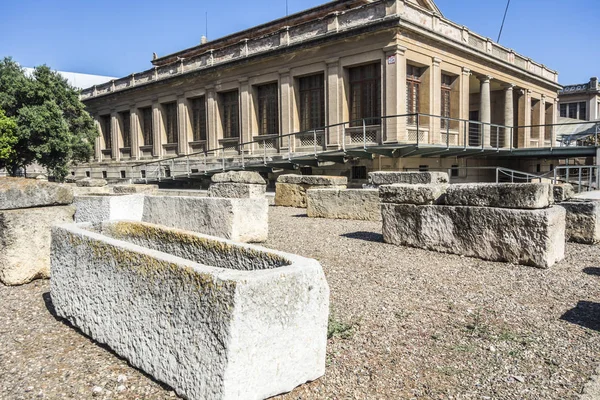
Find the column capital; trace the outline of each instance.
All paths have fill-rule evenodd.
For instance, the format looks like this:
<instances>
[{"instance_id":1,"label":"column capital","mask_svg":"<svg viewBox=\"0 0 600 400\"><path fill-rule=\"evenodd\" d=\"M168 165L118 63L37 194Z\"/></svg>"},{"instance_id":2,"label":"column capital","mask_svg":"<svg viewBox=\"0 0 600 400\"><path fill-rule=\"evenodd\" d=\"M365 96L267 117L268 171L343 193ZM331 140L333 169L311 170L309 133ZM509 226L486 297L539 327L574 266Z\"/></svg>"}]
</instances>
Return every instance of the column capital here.
<instances>
[{"instance_id":1,"label":"column capital","mask_svg":"<svg viewBox=\"0 0 600 400\"><path fill-rule=\"evenodd\" d=\"M433 65L439 66L442 61L441 59L437 57L433 57L432 60Z\"/></svg>"},{"instance_id":2,"label":"column capital","mask_svg":"<svg viewBox=\"0 0 600 400\"><path fill-rule=\"evenodd\" d=\"M407 49L406 47L401 45L397 43L393 44L383 47L383 51L386 53L393 52L401 53L403 54Z\"/></svg>"},{"instance_id":3,"label":"column capital","mask_svg":"<svg viewBox=\"0 0 600 400\"><path fill-rule=\"evenodd\" d=\"M462 68L462 73L465 75L470 75L471 71L469 68L465 67Z\"/></svg>"},{"instance_id":4,"label":"column capital","mask_svg":"<svg viewBox=\"0 0 600 400\"><path fill-rule=\"evenodd\" d=\"M512 91L515 87L516 85L512 83L504 83L501 87L507 91Z\"/></svg>"},{"instance_id":5,"label":"column capital","mask_svg":"<svg viewBox=\"0 0 600 400\"><path fill-rule=\"evenodd\" d=\"M520 95L524 95L531 96L532 90L530 89L520 89L519 92Z\"/></svg>"},{"instance_id":6,"label":"column capital","mask_svg":"<svg viewBox=\"0 0 600 400\"><path fill-rule=\"evenodd\" d=\"M290 73L290 68L284 68L279 70L278 69L278 73L281 75L285 75Z\"/></svg>"},{"instance_id":7,"label":"column capital","mask_svg":"<svg viewBox=\"0 0 600 400\"><path fill-rule=\"evenodd\" d=\"M325 60L325 62L328 66L333 64L337 64L339 61L339 57L333 57L335 58L330 58Z\"/></svg>"},{"instance_id":8,"label":"column capital","mask_svg":"<svg viewBox=\"0 0 600 400\"><path fill-rule=\"evenodd\" d=\"M240 84L244 84L248 83L249 79L246 77L242 77L244 78L239 78L238 81Z\"/></svg>"},{"instance_id":9,"label":"column capital","mask_svg":"<svg viewBox=\"0 0 600 400\"><path fill-rule=\"evenodd\" d=\"M492 76L488 75L477 75L476 77L479 81L483 83L484 82L488 82L492 80L493 78Z\"/></svg>"}]
</instances>

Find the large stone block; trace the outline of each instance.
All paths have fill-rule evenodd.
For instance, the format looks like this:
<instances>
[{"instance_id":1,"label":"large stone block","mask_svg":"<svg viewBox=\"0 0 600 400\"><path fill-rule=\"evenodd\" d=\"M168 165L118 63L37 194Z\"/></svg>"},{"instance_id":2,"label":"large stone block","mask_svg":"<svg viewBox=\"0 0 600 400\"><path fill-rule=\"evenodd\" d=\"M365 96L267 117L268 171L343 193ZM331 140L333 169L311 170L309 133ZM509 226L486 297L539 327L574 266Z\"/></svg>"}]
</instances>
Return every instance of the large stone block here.
<instances>
[{"instance_id":1,"label":"large stone block","mask_svg":"<svg viewBox=\"0 0 600 400\"><path fill-rule=\"evenodd\" d=\"M382 203L383 237L386 243L416 247L443 252L478 257L486 260L511 262L543 268L547 268L564 258L565 240L565 210L558 206L543 209L523 210L482 207L464 207L458 206L394 204Z\"/></svg>"},{"instance_id":2,"label":"large stone block","mask_svg":"<svg viewBox=\"0 0 600 400\"><path fill-rule=\"evenodd\" d=\"M266 198L246 198L242 199L230 198L197 197L157 196L145 196L142 221L206 234L243 242L261 242L268 239L268 202Z\"/></svg>"},{"instance_id":3,"label":"large stone block","mask_svg":"<svg viewBox=\"0 0 600 400\"><path fill-rule=\"evenodd\" d=\"M447 172L414 172L392 171L377 171L368 173L369 184L373 186L387 185L396 183L405 184L440 184L449 183L449 178Z\"/></svg>"},{"instance_id":4,"label":"large stone block","mask_svg":"<svg viewBox=\"0 0 600 400\"><path fill-rule=\"evenodd\" d=\"M277 182L276 185L275 201L274 202L276 206L296 207L303 208L307 208L307 201L306 194L307 190L315 188L317 189L321 188L338 189L346 189L346 185L338 186L312 185L304 184L285 183Z\"/></svg>"},{"instance_id":5,"label":"large stone block","mask_svg":"<svg viewBox=\"0 0 600 400\"><path fill-rule=\"evenodd\" d=\"M76 185L79 187L102 187L107 185L107 181L104 179L88 178L84 178L76 181Z\"/></svg>"},{"instance_id":6,"label":"large stone block","mask_svg":"<svg viewBox=\"0 0 600 400\"><path fill-rule=\"evenodd\" d=\"M32 179L20 178L0 178L0 210L5 210L45 206L66 205L73 203L73 189L69 185L54 183Z\"/></svg>"},{"instance_id":7,"label":"large stone block","mask_svg":"<svg viewBox=\"0 0 600 400\"><path fill-rule=\"evenodd\" d=\"M284 174L286 175L280 175L277 179L277 183L298 184L303 184L313 186L347 186L347 177L343 176L334 176L310 175Z\"/></svg>"},{"instance_id":8,"label":"large stone block","mask_svg":"<svg viewBox=\"0 0 600 400\"><path fill-rule=\"evenodd\" d=\"M391 185L385 185L379 186L379 197L381 201L386 203L409 204L421 205L432 204L440 204L443 200L444 195L448 186L447 184L395 184Z\"/></svg>"},{"instance_id":9,"label":"large stone block","mask_svg":"<svg viewBox=\"0 0 600 400\"><path fill-rule=\"evenodd\" d=\"M238 183L257 184L266 185L266 182L259 173L251 171L231 171L227 172L214 174L211 178L212 183L226 183L224 182Z\"/></svg>"},{"instance_id":10,"label":"large stone block","mask_svg":"<svg viewBox=\"0 0 600 400\"><path fill-rule=\"evenodd\" d=\"M569 200L575 196L575 193L572 185L567 183L562 184L554 184L553 189L554 203L558 203Z\"/></svg>"},{"instance_id":11,"label":"large stone block","mask_svg":"<svg viewBox=\"0 0 600 400\"><path fill-rule=\"evenodd\" d=\"M208 190L208 196L211 197L236 198L260 198L265 196L266 190L266 184L260 184L235 183L231 182L222 182L220 183L212 183Z\"/></svg>"},{"instance_id":12,"label":"large stone block","mask_svg":"<svg viewBox=\"0 0 600 400\"><path fill-rule=\"evenodd\" d=\"M471 184L454 184L449 186L446 193L445 202L448 205L476 206L485 207L494 207L520 209L535 209L546 208L553 204L553 196L552 185L548 183L475 183Z\"/></svg>"},{"instance_id":13,"label":"large stone block","mask_svg":"<svg viewBox=\"0 0 600 400\"><path fill-rule=\"evenodd\" d=\"M69 205L0 211L0 281L7 285L18 285L27 283L37 278L48 278L50 271L50 250L51 226L57 224L72 223L76 207Z\"/></svg>"},{"instance_id":14,"label":"large stone block","mask_svg":"<svg viewBox=\"0 0 600 400\"><path fill-rule=\"evenodd\" d=\"M158 185L140 184L132 184L130 185L115 185L112 189L114 194L134 194L138 193L151 194L156 194L158 191Z\"/></svg>"},{"instance_id":15,"label":"large stone block","mask_svg":"<svg viewBox=\"0 0 600 400\"><path fill-rule=\"evenodd\" d=\"M306 192L307 200L307 216L312 217L360 220L381 221L381 215L378 191L374 189L320 189L311 189Z\"/></svg>"},{"instance_id":16,"label":"large stone block","mask_svg":"<svg viewBox=\"0 0 600 400\"><path fill-rule=\"evenodd\" d=\"M110 194L106 195L96 195L76 196L74 203L76 207L75 222L99 222L107 220L123 219L141 221L143 216L144 198L144 194L125 195Z\"/></svg>"},{"instance_id":17,"label":"large stone block","mask_svg":"<svg viewBox=\"0 0 600 400\"><path fill-rule=\"evenodd\" d=\"M588 200L574 200L561 202L560 206L565 208L566 212L566 238L570 241L588 244L592 244L600 242L600 201Z\"/></svg>"},{"instance_id":18,"label":"large stone block","mask_svg":"<svg viewBox=\"0 0 600 400\"><path fill-rule=\"evenodd\" d=\"M110 189L112 189L108 186L98 187L82 187L72 186L73 192L75 196L88 195L98 195L107 194L111 193Z\"/></svg>"},{"instance_id":19,"label":"large stone block","mask_svg":"<svg viewBox=\"0 0 600 400\"><path fill-rule=\"evenodd\" d=\"M84 224L57 227L53 229L51 295L57 314L100 343L105 344L136 367L172 387L181 397L189 399L263 399L291 390L298 385L318 378L325 373L329 291L321 266L317 261L260 247L241 244L208 236L147 224L121 221L98 225Z\"/></svg>"}]
</instances>

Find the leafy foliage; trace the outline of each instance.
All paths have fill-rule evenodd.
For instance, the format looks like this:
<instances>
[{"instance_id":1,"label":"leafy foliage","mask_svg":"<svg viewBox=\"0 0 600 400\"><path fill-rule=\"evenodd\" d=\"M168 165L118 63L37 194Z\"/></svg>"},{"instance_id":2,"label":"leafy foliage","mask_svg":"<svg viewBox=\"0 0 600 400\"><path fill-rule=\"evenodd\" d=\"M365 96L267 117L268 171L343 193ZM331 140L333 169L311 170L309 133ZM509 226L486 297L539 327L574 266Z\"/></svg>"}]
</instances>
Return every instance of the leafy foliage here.
<instances>
[{"instance_id":1,"label":"leafy foliage","mask_svg":"<svg viewBox=\"0 0 600 400\"><path fill-rule=\"evenodd\" d=\"M0 166L5 166L13 173L20 168L36 162L49 169L58 180L65 179L70 163L85 162L92 156L94 140L98 133L93 121L79 99L79 93L60 75L44 65L35 68L32 76L26 76L22 68L9 57L0 61L0 109L4 111L5 117L16 123L15 140L7 141L0 135ZM5 158L1 156L4 142L12 151Z\"/></svg>"},{"instance_id":2,"label":"leafy foliage","mask_svg":"<svg viewBox=\"0 0 600 400\"><path fill-rule=\"evenodd\" d=\"M5 115L4 111L0 108L0 169L11 163L14 159L16 155L13 147L15 146L18 141L17 132L17 125L15 120Z\"/></svg>"}]
</instances>

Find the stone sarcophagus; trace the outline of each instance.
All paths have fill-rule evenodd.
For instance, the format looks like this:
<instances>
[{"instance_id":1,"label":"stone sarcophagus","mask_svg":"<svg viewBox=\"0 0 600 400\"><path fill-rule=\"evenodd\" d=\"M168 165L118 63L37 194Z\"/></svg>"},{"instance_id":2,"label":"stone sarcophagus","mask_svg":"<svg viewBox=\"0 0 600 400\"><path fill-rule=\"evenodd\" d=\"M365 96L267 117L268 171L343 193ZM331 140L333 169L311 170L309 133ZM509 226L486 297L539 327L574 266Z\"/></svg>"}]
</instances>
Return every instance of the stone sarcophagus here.
<instances>
[{"instance_id":1,"label":"stone sarcophagus","mask_svg":"<svg viewBox=\"0 0 600 400\"><path fill-rule=\"evenodd\" d=\"M474 184L440 185L384 185L379 188L381 202L384 242L474 257L495 261L502 261L547 268L564 258L565 240L565 209L553 205L553 196L551 184Z\"/></svg>"},{"instance_id":2,"label":"stone sarcophagus","mask_svg":"<svg viewBox=\"0 0 600 400\"><path fill-rule=\"evenodd\" d=\"M296 386L322 376L325 368L329 298L329 289L320 264L315 260L205 235L134 221L110 221L99 223L70 224L52 228L51 295L57 314L97 341L106 344L136 367L171 386L178 394L187 399L263 399L292 389Z\"/></svg>"}]
</instances>

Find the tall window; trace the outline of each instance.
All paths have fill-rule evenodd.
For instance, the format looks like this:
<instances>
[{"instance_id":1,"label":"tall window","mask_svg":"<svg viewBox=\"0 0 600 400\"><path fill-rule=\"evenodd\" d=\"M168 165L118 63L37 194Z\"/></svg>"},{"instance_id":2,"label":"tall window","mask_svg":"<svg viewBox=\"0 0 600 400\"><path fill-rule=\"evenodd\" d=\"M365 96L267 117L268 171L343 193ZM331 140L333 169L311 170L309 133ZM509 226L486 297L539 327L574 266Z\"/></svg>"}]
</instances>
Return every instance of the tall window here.
<instances>
[{"instance_id":1,"label":"tall window","mask_svg":"<svg viewBox=\"0 0 600 400\"><path fill-rule=\"evenodd\" d=\"M560 116L575 119L583 120L587 120L587 102L575 102L573 103L560 103Z\"/></svg>"},{"instance_id":2,"label":"tall window","mask_svg":"<svg viewBox=\"0 0 600 400\"><path fill-rule=\"evenodd\" d=\"M259 135L279 134L278 102L278 86L276 82L269 84L258 86L258 115Z\"/></svg>"},{"instance_id":3,"label":"tall window","mask_svg":"<svg viewBox=\"0 0 600 400\"><path fill-rule=\"evenodd\" d=\"M441 117L445 117L449 118L451 115L451 87L453 79L450 75L442 74L441 81ZM449 120L443 119L441 121L441 128L446 129L449 125Z\"/></svg>"},{"instance_id":4,"label":"tall window","mask_svg":"<svg viewBox=\"0 0 600 400\"><path fill-rule=\"evenodd\" d=\"M239 100L238 91L237 90L229 92L221 93L221 98L223 114L222 115L222 120L223 138L232 138L239 137Z\"/></svg>"},{"instance_id":5,"label":"tall window","mask_svg":"<svg viewBox=\"0 0 600 400\"><path fill-rule=\"evenodd\" d=\"M301 131L306 131L323 127L325 123L324 90L324 74L319 74L299 78L300 128Z\"/></svg>"},{"instance_id":6,"label":"tall window","mask_svg":"<svg viewBox=\"0 0 600 400\"><path fill-rule=\"evenodd\" d=\"M178 129L177 120L177 103L175 102L164 104L165 116L165 127L167 142L168 144L177 143L177 133Z\"/></svg>"},{"instance_id":7,"label":"tall window","mask_svg":"<svg viewBox=\"0 0 600 400\"><path fill-rule=\"evenodd\" d=\"M123 145L124 148L129 148L131 145L131 126L130 122L131 120L129 111L125 111L120 113L121 124L122 132L121 130L122 135Z\"/></svg>"},{"instance_id":8,"label":"tall window","mask_svg":"<svg viewBox=\"0 0 600 400\"><path fill-rule=\"evenodd\" d=\"M205 96L200 96L202 97L195 98L191 100L192 119L192 123L193 141L202 141L206 140L207 136L206 113L206 107Z\"/></svg>"},{"instance_id":9,"label":"tall window","mask_svg":"<svg viewBox=\"0 0 600 400\"><path fill-rule=\"evenodd\" d=\"M361 126L364 118L367 125L375 125L380 123L381 111L381 90L380 63L375 63L349 69L350 85L350 118L352 126Z\"/></svg>"},{"instance_id":10,"label":"tall window","mask_svg":"<svg viewBox=\"0 0 600 400\"><path fill-rule=\"evenodd\" d=\"M153 127L152 108L148 107L141 109L142 122L142 126L143 142L145 146L151 146L153 143Z\"/></svg>"},{"instance_id":11,"label":"tall window","mask_svg":"<svg viewBox=\"0 0 600 400\"><path fill-rule=\"evenodd\" d=\"M421 68L410 65L407 65L407 92L406 90L407 98L406 102L407 106L407 114L414 114L419 113L420 92L421 74ZM416 123L416 116L409 116L407 122L412 124Z\"/></svg>"},{"instance_id":12,"label":"tall window","mask_svg":"<svg viewBox=\"0 0 600 400\"><path fill-rule=\"evenodd\" d=\"M108 150L112 148L112 139L111 120L111 116L109 115L102 115L104 116L100 116L100 121L103 139L104 139L104 147L107 151Z\"/></svg>"}]
</instances>

